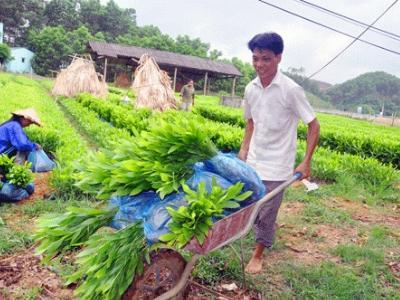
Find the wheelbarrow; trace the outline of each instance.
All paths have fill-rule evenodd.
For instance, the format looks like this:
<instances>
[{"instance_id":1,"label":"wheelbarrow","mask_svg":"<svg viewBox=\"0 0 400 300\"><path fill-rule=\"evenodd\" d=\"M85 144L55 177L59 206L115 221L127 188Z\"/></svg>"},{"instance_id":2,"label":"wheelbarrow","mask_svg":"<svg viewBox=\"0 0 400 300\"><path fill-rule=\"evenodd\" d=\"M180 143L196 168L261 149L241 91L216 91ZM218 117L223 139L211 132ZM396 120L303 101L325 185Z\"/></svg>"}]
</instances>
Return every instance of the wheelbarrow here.
<instances>
[{"instance_id":1,"label":"wheelbarrow","mask_svg":"<svg viewBox=\"0 0 400 300\"><path fill-rule=\"evenodd\" d=\"M181 293L186 285L192 270L197 261L200 257L225 246L237 240L246 235L251 229L262 205L272 198L301 177L301 173L295 173L292 177L267 194L261 199L254 203L216 222L209 231L203 245L199 244L195 237L183 248L194 254L188 262L175 250L166 248L155 251L150 255L150 263L145 265L144 271L142 275L135 278L133 282L122 297L123 300L149 299L164 300L174 298L178 299L183 297Z\"/></svg>"}]
</instances>

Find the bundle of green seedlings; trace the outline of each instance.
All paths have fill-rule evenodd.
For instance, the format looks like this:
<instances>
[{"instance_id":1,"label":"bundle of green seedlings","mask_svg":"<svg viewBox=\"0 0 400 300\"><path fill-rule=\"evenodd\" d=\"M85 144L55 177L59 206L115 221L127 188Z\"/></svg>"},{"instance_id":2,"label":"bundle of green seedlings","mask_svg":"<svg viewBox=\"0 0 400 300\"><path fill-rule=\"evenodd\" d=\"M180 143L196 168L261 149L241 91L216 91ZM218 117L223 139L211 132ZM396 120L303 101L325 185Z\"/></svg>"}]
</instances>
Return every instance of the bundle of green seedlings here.
<instances>
[{"instance_id":1,"label":"bundle of green seedlings","mask_svg":"<svg viewBox=\"0 0 400 300\"><path fill-rule=\"evenodd\" d=\"M30 170L30 163L25 162L23 165L18 165L14 163L14 157L11 158L6 155L0 155L0 174L4 175L8 183L13 185L18 188L25 188L29 183L33 181L33 176Z\"/></svg>"},{"instance_id":2,"label":"bundle of green seedlings","mask_svg":"<svg viewBox=\"0 0 400 300\"><path fill-rule=\"evenodd\" d=\"M39 242L39 245L36 249L36 253L44 255L43 262L48 262L59 253L72 249L81 245L88 240L90 236L94 234L98 229L108 224L113 218L117 210L116 208L112 209L78 208L80 207L68 207L66 212L62 214L51 214L41 217L37 222L36 231L34 236L35 240Z\"/></svg>"},{"instance_id":3,"label":"bundle of green seedlings","mask_svg":"<svg viewBox=\"0 0 400 300\"><path fill-rule=\"evenodd\" d=\"M156 190L163 199L167 194L179 190L182 180L188 179L192 173L192 165L196 162L210 158L217 153L217 149L197 122L190 120L188 115L173 113L163 115L158 118L154 118L148 131L143 131L131 141L127 141L119 145L112 151L105 151L97 153L80 171L77 175L77 186L85 192L93 194L100 199L106 199L113 195L135 195L150 189Z\"/></svg>"},{"instance_id":4,"label":"bundle of green seedlings","mask_svg":"<svg viewBox=\"0 0 400 300\"><path fill-rule=\"evenodd\" d=\"M14 165L13 158L11 158L4 154L3 154L1 155L0 156L0 174L6 175L7 174L11 171L11 169Z\"/></svg>"},{"instance_id":5,"label":"bundle of green seedlings","mask_svg":"<svg viewBox=\"0 0 400 300\"><path fill-rule=\"evenodd\" d=\"M85 244L85 249L77 255L77 263L79 268L74 274L67 276L67 285L81 280L79 287L74 292L79 299L95 300L100 299L109 300L120 299L123 294L131 283L134 277L142 274L145 260L149 261L149 249L145 241L142 224L137 223L133 223L121 230L112 233L100 232L92 236Z\"/></svg>"},{"instance_id":6,"label":"bundle of green seedlings","mask_svg":"<svg viewBox=\"0 0 400 300\"><path fill-rule=\"evenodd\" d=\"M29 183L33 181L33 177L32 173L30 169L30 163L26 163L23 165L18 165L14 164L14 165L11 169L8 174L5 175L8 182L18 188L25 188Z\"/></svg>"},{"instance_id":7,"label":"bundle of green seedlings","mask_svg":"<svg viewBox=\"0 0 400 300\"><path fill-rule=\"evenodd\" d=\"M194 237L196 237L201 246L203 244L207 234L213 223L212 220L213 217L222 217L225 209L233 209L241 207L239 202L248 198L253 193L250 190L241 194L244 184L239 182L225 190L219 186L213 177L211 192L207 192L205 182L201 182L198 187L197 191L193 191L185 184L182 185L183 189L186 194L185 198L188 202L188 206L182 206L176 209L169 207L167 209L173 220L169 223L169 233L159 237L161 241L166 243L171 246L178 248L182 248Z\"/></svg>"}]
</instances>

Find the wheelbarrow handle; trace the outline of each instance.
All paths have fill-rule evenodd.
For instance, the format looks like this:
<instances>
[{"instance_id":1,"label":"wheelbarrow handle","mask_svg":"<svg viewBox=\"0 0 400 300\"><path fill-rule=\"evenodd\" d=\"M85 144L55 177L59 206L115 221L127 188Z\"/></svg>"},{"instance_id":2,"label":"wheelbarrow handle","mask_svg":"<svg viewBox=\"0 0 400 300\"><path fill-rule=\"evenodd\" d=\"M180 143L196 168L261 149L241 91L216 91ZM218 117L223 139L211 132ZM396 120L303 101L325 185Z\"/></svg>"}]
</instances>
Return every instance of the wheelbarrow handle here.
<instances>
[{"instance_id":1,"label":"wheelbarrow handle","mask_svg":"<svg viewBox=\"0 0 400 300\"><path fill-rule=\"evenodd\" d=\"M302 177L302 173L300 172L296 172L293 176L297 178L296 180L298 180Z\"/></svg>"}]
</instances>

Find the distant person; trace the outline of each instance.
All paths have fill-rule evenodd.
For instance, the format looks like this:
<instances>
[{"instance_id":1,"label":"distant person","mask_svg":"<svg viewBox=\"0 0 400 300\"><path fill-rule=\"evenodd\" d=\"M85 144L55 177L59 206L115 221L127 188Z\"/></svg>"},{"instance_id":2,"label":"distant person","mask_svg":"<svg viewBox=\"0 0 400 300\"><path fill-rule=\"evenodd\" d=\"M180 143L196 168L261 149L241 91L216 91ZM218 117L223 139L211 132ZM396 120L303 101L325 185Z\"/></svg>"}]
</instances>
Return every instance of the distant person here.
<instances>
[{"instance_id":1,"label":"distant person","mask_svg":"<svg viewBox=\"0 0 400 300\"><path fill-rule=\"evenodd\" d=\"M190 111L192 106L194 106L194 98L195 96L194 83L192 79L188 80L187 84L183 86L180 93L182 98L182 104L181 109L186 111Z\"/></svg>"},{"instance_id":2,"label":"distant person","mask_svg":"<svg viewBox=\"0 0 400 300\"><path fill-rule=\"evenodd\" d=\"M12 117L7 121L1 124L0 125L0 155L5 154L10 157L15 156L15 163L19 164L23 164L26 160L28 155L31 151L40 149L41 147L39 144L31 142L22 129L31 125L31 124L35 124L41 126L40 120L36 112L32 107L27 109L19 110L12 113Z\"/></svg>"},{"instance_id":3,"label":"distant person","mask_svg":"<svg viewBox=\"0 0 400 300\"><path fill-rule=\"evenodd\" d=\"M311 175L311 160L319 138L319 123L313 110L308 101L302 88L292 80L277 69L282 57L283 47L283 39L276 33L268 32L255 35L247 44L252 53L253 66L258 76L246 86L244 97L244 114L246 121L245 135L239 152L238 157L255 168L269 191L275 188L293 176L294 172L301 172L304 179ZM251 258L246 268L247 273L257 273L262 270L263 254L264 248L272 248L275 232L275 222L283 196L283 190L263 205L255 222L254 227L256 244ZM306 153L301 163L294 169L297 140L297 129L299 118L308 126Z\"/></svg>"}]
</instances>

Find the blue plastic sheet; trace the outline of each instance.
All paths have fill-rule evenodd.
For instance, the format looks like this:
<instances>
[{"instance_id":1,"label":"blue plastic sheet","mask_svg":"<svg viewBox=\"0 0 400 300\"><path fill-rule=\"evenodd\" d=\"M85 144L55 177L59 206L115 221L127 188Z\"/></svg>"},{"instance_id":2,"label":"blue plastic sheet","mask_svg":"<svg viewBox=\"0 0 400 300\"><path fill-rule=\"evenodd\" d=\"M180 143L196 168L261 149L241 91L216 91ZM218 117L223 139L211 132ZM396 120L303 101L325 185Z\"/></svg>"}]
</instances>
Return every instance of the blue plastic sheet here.
<instances>
[{"instance_id":1,"label":"blue plastic sheet","mask_svg":"<svg viewBox=\"0 0 400 300\"><path fill-rule=\"evenodd\" d=\"M118 196L112 197L109 201L109 207L120 207L109 226L119 230L134 222L143 221L144 227L144 233L147 240L150 244L157 242L160 236L168 232L168 223L170 222L171 218L166 208L171 206L175 209L183 205L188 205L184 198L185 194L183 192L173 193L169 195L162 200L155 191L147 191L135 196Z\"/></svg>"},{"instance_id":2,"label":"blue plastic sheet","mask_svg":"<svg viewBox=\"0 0 400 300\"><path fill-rule=\"evenodd\" d=\"M171 207L174 209L187 205L187 201L185 199L185 192L180 192L176 193L173 193L169 195L163 200L158 203L151 208L145 216L144 221L144 233L149 245L159 241L159 237L165 234L169 231L168 225L171 220L172 219L167 210L167 207Z\"/></svg>"},{"instance_id":3,"label":"blue plastic sheet","mask_svg":"<svg viewBox=\"0 0 400 300\"><path fill-rule=\"evenodd\" d=\"M193 167L194 173L192 176L186 183L192 190L197 190L198 186L201 182L205 182L206 186L206 190L211 193L212 187L212 180L214 177L218 185L225 189L226 189L233 185L230 181L224 178L217 174L211 172L206 169L204 163L200 162L197 162Z\"/></svg>"},{"instance_id":4,"label":"blue plastic sheet","mask_svg":"<svg viewBox=\"0 0 400 300\"><path fill-rule=\"evenodd\" d=\"M29 184L27 188L18 188L12 184L8 183L4 183L1 189L0 194L0 198L4 201L12 202L16 202L24 199L34 192L34 188L33 184Z\"/></svg>"},{"instance_id":5,"label":"blue plastic sheet","mask_svg":"<svg viewBox=\"0 0 400 300\"><path fill-rule=\"evenodd\" d=\"M25 190L29 193L27 194L32 195L34 193L35 189L34 183L32 182L33 183L29 183L25 188Z\"/></svg>"},{"instance_id":6,"label":"blue plastic sheet","mask_svg":"<svg viewBox=\"0 0 400 300\"><path fill-rule=\"evenodd\" d=\"M40 150L35 150L30 152L28 156L28 160L31 164L31 168L33 172L46 172L50 171L55 168L56 164L52 161L42 149L38 149Z\"/></svg>"},{"instance_id":7,"label":"blue plastic sheet","mask_svg":"<svg viewBox=\"0 0 400 300\"><path fill-rule=\"evenodd\" d=\"M204 162L206 169L223 177L234 183L240 182L244 183L244 191L254 191L250 199L254 201L259 199L263 197L266 193L266 189L260 178L254 169L244 162L236 157L236 155L232 153L220 153L210 159Z\"/></svg>"},{"instance_id":8,"label":"blue plastic sheet","mask_svg":"<svg viewBox=\"0 0 400 300\"><path fill-rule=\"evenodd\" d=\"M119 210L114 217L113 221L111 222L110 226L116 229L121 229L134 222L139 221L143 221L146 214L151 210L153 206L162 201L155 191L147 191L138 195L132 196L116 196L111 198L109 202L109 207L119 207Z\"/></svg>"}]
</instances>

